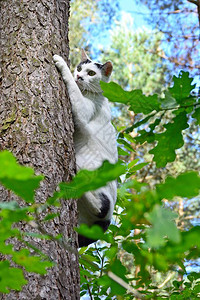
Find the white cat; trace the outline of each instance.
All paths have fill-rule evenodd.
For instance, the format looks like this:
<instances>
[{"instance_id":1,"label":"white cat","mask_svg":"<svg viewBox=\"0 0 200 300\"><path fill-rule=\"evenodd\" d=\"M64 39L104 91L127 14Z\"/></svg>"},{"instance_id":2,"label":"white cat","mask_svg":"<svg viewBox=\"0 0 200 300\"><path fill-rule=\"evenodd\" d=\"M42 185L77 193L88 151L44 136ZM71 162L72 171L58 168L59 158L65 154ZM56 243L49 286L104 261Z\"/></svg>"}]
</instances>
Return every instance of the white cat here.
<instances>
[{"instance_id":1,"label":"white cat","mask_svg":"<svg viewBox=\"0 0 200 300\"><path fill-rule=\"evenodd\" d=\"M75 146L77 170L84 169L93 170L101 166L104 160L107 160L111 163L116 163L118 159L115 130L111 123L111 115L108 100L103 97L100 85L100 80L107 82L112 72L112 63L109 61L103 64L92 62L82 49L82 60L76 68L73 76L63 58L57 55L52 56L55 64L61 74L68 91L72 107L72 111L75 125L74 142ZM104 231L108 228L112 216L117 195L117 183L114 181L95 191L85 193L83 197L78 200L78 209L79 215L78 224L84 223L90 226L94 224L100 225ZM79 247L87 245L95 241L79 235Z\"/></svg>"}]
</instances>

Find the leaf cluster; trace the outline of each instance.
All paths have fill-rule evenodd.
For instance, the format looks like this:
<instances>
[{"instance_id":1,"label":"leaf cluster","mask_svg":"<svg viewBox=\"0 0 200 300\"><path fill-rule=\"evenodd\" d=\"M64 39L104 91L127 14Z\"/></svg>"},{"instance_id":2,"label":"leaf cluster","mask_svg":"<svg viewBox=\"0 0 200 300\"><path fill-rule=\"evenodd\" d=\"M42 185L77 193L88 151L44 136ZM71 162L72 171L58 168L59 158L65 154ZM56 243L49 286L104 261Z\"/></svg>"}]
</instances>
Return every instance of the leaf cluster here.
<instances>
[{"instance_id":1,"label":"leaf cluster","mask_svg":"<svg viewBox=\"0 0 200 300\"><path fill-rule=\"evenodd\" d=\"M118 84L113 82L107 83L101 82L101 86L104 92L104 96L108 98L112 102L116 101L128 105L130 111L139 114L145 115L141 120L130 127L122 131L119 136L124 138L127 133L131 138L131 133L133 129L137 129L138 136L135 138L135 142L142 144L147 142L155 146L148 152L154 155L153 159L156 163L156 167L165 167L168 162L173 162L176 157L176 150L182 147L184 143L182 131L189 127L190 119L191 116L196 119L197 123L199 122L199 112L200 104L199 100L191 95L191 91L196 87L192 83L193 79L189 77L189 73L181 71L178 77L174 76L173 79L173 86L164 92L164 97L160 97L156 94L148 96L143 95L141 90L124 91ZM164 116L167 111L171 111L173 117L169 120L164 120ZM156 130L163 120L168 122L162 125L163 131L159 132Z\"/></svg>"}]
</instances>

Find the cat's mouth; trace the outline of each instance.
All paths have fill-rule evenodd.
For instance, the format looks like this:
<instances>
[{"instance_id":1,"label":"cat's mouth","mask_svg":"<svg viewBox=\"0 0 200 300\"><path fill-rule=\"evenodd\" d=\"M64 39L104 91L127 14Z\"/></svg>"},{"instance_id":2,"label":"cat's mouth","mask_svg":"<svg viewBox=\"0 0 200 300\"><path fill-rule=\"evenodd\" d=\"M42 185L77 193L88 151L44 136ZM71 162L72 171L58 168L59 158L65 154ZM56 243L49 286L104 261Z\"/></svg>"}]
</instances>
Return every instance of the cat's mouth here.
<instances>
[{"instance_id":1,"label":"cat's mouth","mask_svg":"<svg viewBox=\"0 0 200 300\"><path fill-rule=\"evenodd\" d=\"M83 86L82 82L78 81L80 80L75 80L75 81L77 85L81 91L85 90L84 86Z\"/></svg>"},{"instance_id":2,"label":"cat's mouth","mask_svg":"<svg viewBox=\"0 0 200 300\"><path fill-rule=\"evenodd\" d=\"M79 87L82 86L80 81L79 80L75 80L76 83Z\"/></svg>"}]
</instances>

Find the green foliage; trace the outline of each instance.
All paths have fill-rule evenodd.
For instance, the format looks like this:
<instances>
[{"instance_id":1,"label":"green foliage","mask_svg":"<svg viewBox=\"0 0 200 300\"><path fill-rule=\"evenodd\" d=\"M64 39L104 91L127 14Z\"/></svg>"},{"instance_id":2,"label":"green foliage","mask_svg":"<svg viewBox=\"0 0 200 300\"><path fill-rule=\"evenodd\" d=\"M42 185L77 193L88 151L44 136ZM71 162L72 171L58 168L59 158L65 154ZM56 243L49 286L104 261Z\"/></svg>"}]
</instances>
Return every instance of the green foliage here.
<instances>
[{"instance_id":1,"label":"green foliage","mask_svg":"<svg viewBox=\"0 0 200 300\"><path fill-rule=\"evenodd\" d=\"M154 155L154 160L156 163L157 167L165 167L168 162L172 162L175 160L176 156L175 150L180 148L182 147L184 143L182 134L182 130L188 128L186 112L184 111L185 112L181 112L171 121L174 123L169 123L163 126L163 127L167 130L162 133L158 134L155 134L155 138L158 142L156 147L150 151L149 152L149 153Z\"/></svg>"},{"instance_id":2,"label":"green foliage","mask_svg":"<svg viewBox=\"0 0 200 300\"><path fill-rule=\"evenodd\" d=\"M59 188L52 197L47 199L45 204L35 204L35 190L44 176L35 176L32 169L20 166L16 161L12 154L6 151L0 153L0 182L8 189L22 198L28 204L21 207L17 202L0 202L0 253L5 256L5 260L0 262L0 292L9 293L10 289L20 290L26 282L21 267L28 272L35 272L42 275L54 264L42 252L30 243L26 242L25 236L40 239L51 239L65 247L61 235L56 236L45 234L41 227L41 222L50 222L58 213L47 214L42 221L38 220L38 214L47 208L59 205L59 199L77 198L82 196L85 192L96 189L121 176L119 180L118 199L113 223L105 233L97 225L90 227L83 224L76 230L81 234L93 239L98 239L102 240L88 248L81 248L79 252L79 259L81 267L81 296L86 295L88 288L94 299L133 299L137 298L156 299L183 299L194 298L199 292L199 276L194 272L188 275L185 265L186 261L194 261L200 256L200 226L194 226L187 229L177 227L177 215L171 208L173 201L176 197L182 197L188 202L199 195L200 185L200 177L197 172L191 171L184 172L176 177L167 176L165 181L155 184L153 188L142 180L137 180L137 172L148 164L144 161L137 159L127 160L128 155L134 153L134 145L138 143L150 143L153 147L151 151L153 158L157 165L163 167L175 158L177 149L183 146L182 132L191 125L190 116L194 117L198 120L199 101L189 94L194 87L188 73L181 72L178 77L174 77L174 85L164 93L164 97L153 95L146 97L138 90L127 92L115 83L102 83L101 86L109 100L127 104L130 111L134 110L142 116L130 128L123 128L119 134L118 141L123 160L114 165L105 161L101 167L94 171L82 170L76 175L70 183L60 183ZM17 225L21 221L37 227L38 231L22 232ZM17 239L21 244L20 250L16 251L13 246L12 238ZM166 111L171 111L173 117L163 121L163 117ZM136 137L131 136L134 128L140 134ZM154 274L160 274L161 278L158 285ZM167 279L169 275L173 275L170 284ZM10 262L15 264L16 268L10 267ZM34 248L34 254L29 250Z\"/></svg>"},{"instance_id":3,"label":"green foliage","mask_svg":"<svg viewBox=\"0 0 200 300\"><path fill-rule=\"evenodd\" d=\"M146 142L153 143L157 142L157 145L148 152L154 155L154 160L156 163L157 167L165 167L168 162L173 162L176 157L176 150L182 147L184 143L182 131L189 127L189 121L191 110L197 106L199 108L200 103L197 103L195 97L190 96L190 92L194 89L195 85L191 85L193 79L189 77L189 73L181 71L178 77L174 76L173 79L173 87L168 89L165 94L164 98L159 98L157 94L149 96L148 97L142 94L141 90L125 91L117 84L112 82L110 83L101 82L101 87L105 96L112 102L116 101L128 105L130 111L137 113L141 113L145 115L148 115L128 129L127 133L130 133L134 128L138 128L138 133L140 134L135 140L138 142L142 143ZM163 128L162 132L156 132L156 128L164 118L164 113L167 111L172 111L175 117L170 119L167 124L163 124ZM151 117L155 117L146 130L140 128L141 125L148 124ZM193 115L198 119L197 112Z\"/></svg>"},{"instance_id":4,"label":"green foliage","mask_svg":"<svg viewBox=\"0 0 200 300\"><path fill-rule=\"evenodd\" d=\"M121 103L129 105L129 110L131 110L135 112L136 113L141 113L148 114L152 112L154 110L159 111L160 103L159 104L157 95L149 96L145 96L142 92L141 90L125 91L117 84L113 82L108 83L102 82L101 83L101 87L104 92L104 96L110 100L108 101Z\"/></svg>"},{"instance_id":5,"label":"green foliage","mask_svg":"<svg viewBox=\"0 0 200 300\"><path fill-rule=\"evenodd\" d=\"M197 126L198 125L200 125L200 107L197 107L194 112L192 116L192 117L196 119Z\"/></svg>"},{"instance_id":6,"label":"green foliage","mask_svg":"<svg viewBox=\"0 0 200 300\"><path fill-rule=\"evenodd\" d=\"M173 197L178 196L190 198L197 196L199 193L200 182L200 178L197 174L196 172L187 172L185 173L180 175L176 178L168 177L165 182L164 184L159 185L158 184L156 188L157 192L161 198L165 198L169 200L173 199Z\"/></svg>"},{"instance_id":7,"label":"green foliage","mask_svg":"<svg viewBox=\"0 0 200 300\"><path fill-rule=\"evenodd\" d=\"M22 266L28 272L34 272L43 275L47 273L46 269L54 265L50 260L36 248L29 244L24 240L24 236L30 236L42 239L56 239L56 237L30 232L21 232L17 227L13 228L13 224L16 224L21 221L30 222L37 225L39 221L37 216L39 211L44 209L42 205L36 205L34 200L35 196L35 189L39 187L39 183L45 177L41 176L35 176L33 169L19 165L13 155L7 151L0 152L0 181L4 186L29 203L29 206L20 207L16 201L8 202L0 202L0 250L1 254L10 256L12 261L17 265ZM99 169L94 171L82 170L76 175L70 183L60 183L60 192L55 192L53 197L47 199L45 206L52 205L57 205L56 201L60 198L64 198L68 199L73 197L77 198L87 191L96 189L104 185L109 181L115 180L117 177L125 172L126 167L119 162L113 165L106 161ZM0 281L2 292L8 292L7 288L19 290L26 281L23 276L23 272L17 268L10 268L8 260L2 265L5 275L10 274L10 281ZM16 238L27 246L34 249L37 253L37 255L32 255L28 249L22 248L18 251L13 250L12 243L7 243L8 238ZM95 229L95 237L102 238L104 237L102 230L98 226ZM48 214L44 219L44 221L48 221L56 217L59 214ZM92 229L88 228L89 236L93 237ZM20 274L14 278L15 274ZM81 233L82 228L81 226L80 231Z\"/></svg>"},{"instance_id":8,"label":"green foliage","mask_svg":"<svg viewBox=\"0 0 200 300\"><path fill-rule=\"evenodd\" d=\"M115 164L111 164L107 161L104 161L104 162L101 167L93 171L84 170L80 170L76 176L74 177L70 183L62 183L58 186L60 186L60 192L59 197L62 198L62 197L66 199L75 198L80 198L85 192L95 190L101 187L106 185L106 183L113 180L117 178L121 175L125 173L126 167L119 162Z\"/></svg>"},{"instance_id":9,"label":"green foliage","mask_svg":"<svg viewBox=\"0 0 200 300\"><path fill-rule=\"evenodd\" d=\"M158 205L155 205L151 213L146 214L147 221L148 219L152 225L152 227L151 228L147 230L147 245L151 248L163 246L165 243L163 237L167 237L170 242L170 240L175 243L181 242L180 241L180 234L175 224L174 220L177 216L177 214L172 212L171 210L164 208Z\"/></svg>"},{"instance_id":10,"label":"green foliage","mask_svg":"<svg viewBox=\"0 0 200 300\"><path fill-rule=\"evenodd\" d=\"M109 231L104 234L101 239L106 243L80 252L81 257L89 253L96 253L95 258L99 258L99 273L96 266L90 268L90 274L82 278L82 296L88 290L88 280L90 284L90 291L95 299L99 299L100 295L106 295L108 300L113 296L125 299L142 298L143 293L148 299L176 299L177 295L182 299L196 295L198 291L198 278L192 279L192 284L188 284L187 280L182 280L179 286L175 284L169 288L168 282L164 277L167 272L172 273L177 269L177 276L183 276L186 272L184 260L194 260L199 257L200 251L199 239L200 227L196 226L186 231L178 229L175 220L179 216L171 211L170 204L177 197L184 197L185 201L199 195L200 185L200 178L197 172L186 172L174 178L169 175L165 181L155 185L153 190L146 184L138 181L133 177L140 168L147 164L143 162L138 164L138 160L133 160L127 164L127 170L118 191L117 211L115 215L117 224L112 224ZM134 124L127 129L123 127L119 135L118 142L120 146L119 153L126 159L127 155L134 152L134 144L146 142L152 144L154 148L150 151L158 167L163 167L168 163L174 160L176 156L176 150L184 145L183 131L191 125L190 119L191 115L198 120L197 114L192 113L200 107L198 100L190 94L194 87L192 80L187 72L181 72L178 77L173 76L173 87L164 92L164 96L160 97L158 95L144 96L140 90L135 90L130 92L123 90L117 83L101 83L101 87L106 97L111 101L128 105L130 111L142 114L140 120L136 120ZM81 234L91 238L95 238L95 228L81 228ZM160 273L162 278L160 282L162 287L154 284L154 273ZM127 288L126 283L137 289L142 289L141 295L136 295L134 290ZM119 280L114 281L109 275L111 272L118 276L123 282ZM163 119L167 111L172 111L172 118ZM133 138L131 132L136 129L139 135ZM83 261L83 274L89 264ZM134 230L139 230L139 234L133 234ZM139 268L139 274L136 273L135 269ZM98 237L103 234L99 230ZM167 207L162 205L167 202ZM123 266L119 267L119 261ZM90 275L93 271L95 276Z\"/></svg>"},{"instance_id":11,"label":"green foliage","mask_svg":"<svg viewBox=\"0 0 200 300\"><path fill-rule=\"evenodd\" d=\"M162 58L163 54L163 50L160 47L163 35L161 32L150 30L144 27L136 29L135 28L134 20L131 14L123 12L120 21L116 21L113 27L110 31L110 42L108 46L103 47L101 57L101 61L111 60L114 67L114 71L112 75L112 79L120 84L123 88L130 89L142 89L145 94L160 93L166 84L166 72L167 68Z\"/></svg>"}]
</instances>

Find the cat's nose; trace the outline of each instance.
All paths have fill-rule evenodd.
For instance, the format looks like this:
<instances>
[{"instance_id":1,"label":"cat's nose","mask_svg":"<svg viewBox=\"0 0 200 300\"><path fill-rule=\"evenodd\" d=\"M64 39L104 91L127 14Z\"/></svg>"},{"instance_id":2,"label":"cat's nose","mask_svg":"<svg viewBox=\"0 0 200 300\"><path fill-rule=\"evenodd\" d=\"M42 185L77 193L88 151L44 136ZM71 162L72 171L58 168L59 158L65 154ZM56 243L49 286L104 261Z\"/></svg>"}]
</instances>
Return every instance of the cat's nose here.
<instances>
[{"instance_id":1,"label":"cat's nose","mask_svg":"<svg viewBox=\"0 0 200 300\"><path fill-rule=\"evenodd\" d=\"M77 74L77 80L83 80L83 78Z\"/></svg>"}]
</instances>

